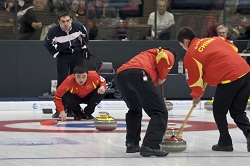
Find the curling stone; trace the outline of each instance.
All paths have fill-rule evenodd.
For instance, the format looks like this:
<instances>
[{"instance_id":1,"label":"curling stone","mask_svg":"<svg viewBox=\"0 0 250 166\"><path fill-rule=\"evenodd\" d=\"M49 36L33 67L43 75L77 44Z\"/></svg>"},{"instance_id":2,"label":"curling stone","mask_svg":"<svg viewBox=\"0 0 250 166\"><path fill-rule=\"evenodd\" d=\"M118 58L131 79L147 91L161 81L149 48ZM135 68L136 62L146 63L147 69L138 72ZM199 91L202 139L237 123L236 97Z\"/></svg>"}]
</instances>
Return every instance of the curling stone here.
<instances>
[{"instance_id":1,"label":"curling stone","mask_svg":"<svg viewBox=\"0 0 250 166\"><path fill-rule=\"evenodd\" d=\"M211 100L209 100L204 103L204 108L207 110L212 111L213 109L213 99Z\"/></svg>"},{"instance_id":2,"label":"curling stone","mask_svg":"<svg viewBox=\"0 0 250 166\"><path fill-rule=\"evenodd\" d=\"M180 152L185 151L187 147L186 142L186 141L181 138L177 138L173 136L174 137L169 138L165 138L160 145L161 149L167 152Z\"/></svg>"},{"instance_id":3,"label":"curling stone","mask_svg":"<svg viewBox=\"0 0 250 166\"><path fill-rule=\"evenodd\" d=\"M166 131L163 137L163 140L166 139L170 138L177 135L177 134L179 130L179 128L169 127L168 128L167 126ZM182 131L179 136L179 138L182 138Z\"/></svg>"},{"instance_id":4,"label":"curling stone","mask_svg":"<svg viewBox=\"0 0 250 166\"><path fill-rule=\"evenodd\" d=\"M246 108L246 110L250 110L250 99L249 97L248 102Z\"/></svg>"},{"instance_id":5,"label":"curling stone","mask_svg":"<svg viewBox=\"0 0 250 166\"><path fill-rule=\"evenodd\" d=\"M209 101L205 102L204 107L206 110L212 111L213 109L213 103L214 99L212 97L212 100L207 100ZM248 102L246 108L246 110L250 110L250 99L249 97Z\"/></svg>"},{"instance_id":6,"label":"curling stone","mask_svg":"<svg viewBox=\"0 0 250 166\"><path fill-rule=\"evenodd\" d=\"M102 131L111 131L116 129L117 127L117 123L114 118L109 115L109 113L105 112L99 112L99 116L96 117L95 120L94 124L96 129Z\"/></svg>"},{"instance_id":7,"label":"curling stone","mask_svg":"<svg viewBox=\"0 0 250 166\"><path fill-rule=\"evenodd\" d=\"M164 102L168 111L172 110L173 108L173 103L170 102L165 99L164 98Z\"/></svg>"},{"instance_id":8,"label":"curling stone","mask_svg":"<svg viewBox=\"0 0 250 166\"><path fill-rule=\"evenodd\" d=\"M182 138L182 129L181 132L179 134L178 138L176 137L178 132L179 132L179 128L175 128L176 123L168 123L168 128L167 126L166 131L163 137L163 140L161 144L160 145L161 149L166 151L167 152L181 152L186 150L186 140L185 142Z\"/></svg>"}]
</instances>

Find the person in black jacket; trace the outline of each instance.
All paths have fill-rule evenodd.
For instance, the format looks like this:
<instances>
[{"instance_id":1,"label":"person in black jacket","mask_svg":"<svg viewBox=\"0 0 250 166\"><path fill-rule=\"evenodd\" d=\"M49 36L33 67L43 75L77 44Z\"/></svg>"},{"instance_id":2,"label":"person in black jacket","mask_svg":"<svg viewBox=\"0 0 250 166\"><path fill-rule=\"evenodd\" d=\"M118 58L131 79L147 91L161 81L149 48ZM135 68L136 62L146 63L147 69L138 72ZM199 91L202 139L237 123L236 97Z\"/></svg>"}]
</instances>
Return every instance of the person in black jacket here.
<instances>
[{"instance_id":1,"label":"person in black jacket","mask_svg":"<svg viewBox=\"0 0 250 166\"><path fill-rule=\"evenodd\" d=\"M78 65L83 65L84 57L83 52L86 52L86 48L87 48L86 44L88 41L88 34L86 28L78 21L74 21L68 11L60 11L58 14L58 24L49 29L48 33L44 41L45 46L51 55L52 54L57 60L57 86L58 88L68 75L73 73L73 69ZM58 117L58 111L52 117L54 118ZM85 57L87 59L90 57ZM90 54L85 54L88 55Z\"/></svg>"},{"instance_id":2,"label":"person in black jacket","mask_svg":"<svg viewBox=\"0 0 250 166\"><path fill-rule=\"evenodd\" d=\"M247 48L243 50L242 54L243 53L245 53L250 54L250 39L249 39L247 44ZM250 67L250 56L243 56L243 57L249 65Z\"/></svg>"},{"instance_id":3,"label":"person in black jacket","mask_svg":"<svg viewBox=\"0 0 250 166\"><path fill-rule=\"evenodd\" d=\"M56 15L54 12L50 12L49 7L46 0L33 0L33 4L34 6L28 9L18 22L18 26L19 34L18 39L21 40L44 40L49 28L56 24Z\"/></svg>"}]
</instances>

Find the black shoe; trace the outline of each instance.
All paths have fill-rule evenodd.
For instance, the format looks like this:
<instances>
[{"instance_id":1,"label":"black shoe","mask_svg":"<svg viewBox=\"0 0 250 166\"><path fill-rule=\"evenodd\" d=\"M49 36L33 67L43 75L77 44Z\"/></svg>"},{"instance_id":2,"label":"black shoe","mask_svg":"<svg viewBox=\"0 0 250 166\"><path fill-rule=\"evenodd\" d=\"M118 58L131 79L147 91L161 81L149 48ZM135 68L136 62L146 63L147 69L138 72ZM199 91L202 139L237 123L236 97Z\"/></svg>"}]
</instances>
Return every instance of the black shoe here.
<instances>
[{"instance_id":1,"label":"black shoe","mask_svg":"<svg viewBox=\"0 0 250 166\"><path fill-rule=\"evenodd\" d=\"M72 111L68 110L67 111L67 117L75 117L75 115Z\"/></svg>"},{"instance_id":2,"label":"black shoe","mask_svg":"<svg viewBox=\"0 0 250 166\"><path fill-rule=\"evenodd\" d=\"M250 151L250 133L247 137L247 149L249 153Z\"/></svg>"},{"instance_id":3,"label":"black shoe","mask_svg":"<svg viewBox=\"0 0 250 166\"><path fill-rule=\"evenodd\" d=\"M218 144L214 145L212 147L213 152L214 151L233 151L234 150L232 145L226 146L221 146Z\"/></svg>"},{"instance_id":4,"label":"black shoe","mask_svg":"<svg viewBox=\"0 0 250 166\"><path fill-rule=\"evenodd\" d=\"M60 114L57 110L52 116L52 118L59 118L59 114Z\"/></svg>"},{"instance_id":5,"label":"black shoe","mask_svg":"<svg viewBox=\"0 0 250 166\"><path fill-rule=\"evenodd\" d=\"M144 157L148 157L152 156L163 157L167 156L169 153L164 151L165 150L157 149L153 149L149 147L147 147L143 145L142 144L140 151L140 155Z\"/></svg>"},{"instance_id":6,"label":"black shoe","mask_svg":"<svg viewBox=\"0 0 250 166\"><path fill-rule=\"evenodd\" d=\"M82 119L94 119L94 117L90 114L91 115L84 113L82 115Z\"/></svg>"},{"instance_id":7,"label":"black shoe","mask_svg":"<svg viewBox=\"0 0 250 166\"><path fill-rule=\"evenodd\" d=\"M140 152L140 146L135 144L134 142L129 142L125 145L127 146L126 153L133 153Z\"/></svg>"},{"instance_id":8,"label":"black shoe","mask_svg":"<svg viewBox=\"0 0 250 166\"><path fill-rule=\"evenodd\" d=\"M74 114L74 120L81 120L82 118L81 114Z\"/></svg>"},{"instance_id":9,"label":"black shoe","mask_svg":"<svg viewBox=\"0 0 250 166\"><path fill-rule=\"evenodd\" d=\"M67 115L67 117L75 117L75 115L73 111L68 109L68 108L69 107L65 106L65 111Z\"/></svg>"}]
</instances>

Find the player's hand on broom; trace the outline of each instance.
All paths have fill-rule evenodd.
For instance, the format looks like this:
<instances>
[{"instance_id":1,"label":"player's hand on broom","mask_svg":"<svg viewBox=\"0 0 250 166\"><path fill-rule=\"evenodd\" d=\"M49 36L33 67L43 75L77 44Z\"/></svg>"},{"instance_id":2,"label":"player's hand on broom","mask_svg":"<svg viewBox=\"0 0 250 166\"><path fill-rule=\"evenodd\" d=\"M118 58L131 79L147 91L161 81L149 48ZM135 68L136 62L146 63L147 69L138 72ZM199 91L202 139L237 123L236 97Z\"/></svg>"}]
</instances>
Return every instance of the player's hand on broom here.
<instances>
[{"instance_id":1,"label":"player's hand on broom","mask_svg":"<svg viewBox=\"0 0 250 166\"><path fill-rule=\"evenodd\" d=\"M67 116L68 115L64 112L66 111L61 111L59 115L59 119L63 121L65 121Z\"/></svg>"},{"instance_id":2,"label":"player's hand on broom","mask_svg":"<svg viewBox=\"0 0 250 166\"><path fill-rule=\"evenodd\" d=\"M198 105L201 100L200 98L193 98L193 107L196 107L197 103ZM208 84L205 82L204 83L202 88L203 92L206 88Z\"/></svg>"},{"instance_id":3,"label":"player's hand on broom","mask_svg":"<svg viewBox=\"0 0 250 166\"><path fill-rule=\"evenodd\" d=\"M201 99L199 98L193 98L193 106L196 107L197 103L198 105Z\"/></svg>"},{"instance_id":4,"label":"player's hand on broom","mask_svg":"<svg viewBox=\"0 0 250 166\"><path fill-rule=\"evenodd\" d=\"M88 49L87 49L82 52L84 53L82 53L85 59L90 60L94 58L94 54L93 56Z\"/></svg>"}]
</instances>

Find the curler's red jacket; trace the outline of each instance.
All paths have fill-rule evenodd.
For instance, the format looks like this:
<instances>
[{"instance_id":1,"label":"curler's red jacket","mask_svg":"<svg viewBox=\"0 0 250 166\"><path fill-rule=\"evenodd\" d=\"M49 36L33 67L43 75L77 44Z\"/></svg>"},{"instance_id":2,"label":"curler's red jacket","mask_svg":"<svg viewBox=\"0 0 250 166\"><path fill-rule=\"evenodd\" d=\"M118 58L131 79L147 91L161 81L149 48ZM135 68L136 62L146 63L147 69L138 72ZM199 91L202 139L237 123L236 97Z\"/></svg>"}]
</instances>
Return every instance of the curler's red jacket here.
<instances>
[{"instance_id":1,"label":"curler's red jacket","mask_svg":"<svg viewBox=\"0 0 250 166\"><path fill-rule=\"evenodd\" d=\"M184 60L184 65L186 77L187 82L192 91L190 95L194 98L198 98L202 97L204 92L202 91L203 82L207 82L210 86L216 86L219 84L226 84L236 80L246 74L250 71L250 67L242 57L237 53L238 49L234 44L227 40L221 37L213 37L211 38L204 38L200 39L196 38L191 41L189 45L188 50L185 55Z\"/></svg>"}]
</instances>

